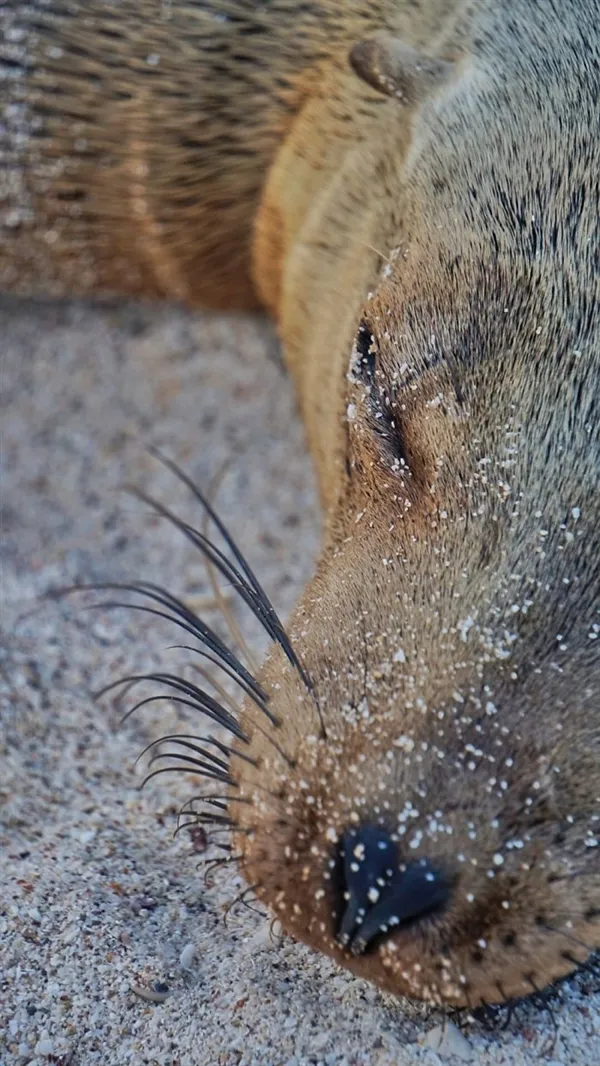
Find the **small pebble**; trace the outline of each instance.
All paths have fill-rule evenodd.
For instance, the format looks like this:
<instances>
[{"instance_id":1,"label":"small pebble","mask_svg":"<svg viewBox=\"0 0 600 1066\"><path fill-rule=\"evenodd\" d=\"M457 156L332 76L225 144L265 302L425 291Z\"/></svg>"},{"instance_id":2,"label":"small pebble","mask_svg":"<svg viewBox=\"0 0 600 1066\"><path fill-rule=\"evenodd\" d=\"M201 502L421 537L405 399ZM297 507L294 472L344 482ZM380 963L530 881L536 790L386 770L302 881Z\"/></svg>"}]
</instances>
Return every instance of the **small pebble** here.
<instances>
[{"instance_id":1,"label":"small pebble","mask_svg":"<svg viewBox=\"0 0 600 1066\"><path fill-rule=\"evenodd\" d=\"M457 1059L463 1062L473 1062L473 1049L458 1027L452 1021L448 1021L429 1030L419 1042L425 1048L433 1049L443 1059Z\"/></svg>"},{"instance_id":2,"label":"small pebble","mask_svg":"<svg viewBox=\"0 0 600 1066\"><path fill-rule=\"evenodd\" d=\"M41 1038L35 1046L35 1055L48 1057L53 1054L54 1046L52 1042L49 1038Z\"/></svg>"},{"instance_id":3,"label":"small pebble","mask_svg":"<svg viewBox=\"0 0 600 1066\"><path fill-rule=\"evenodd\" d=\"M140 986L133 984L130 986L132 992L140 998L148 1002L159 1004L165 1002L169 994L169 989L167 985L157 983L151 988Z\"/></svg>"},{"instance_id":4,"label":"small pebble","mask_svg":"<svg viewBox=\"0 0 600 1066\"><path fill-rule=\"evenodd\" d=\"M195 955L195 946L193 943L189 943L183 948L179 959L180 967L184 970L189 970L193 962Z\"/></svg>"}]
</instances>

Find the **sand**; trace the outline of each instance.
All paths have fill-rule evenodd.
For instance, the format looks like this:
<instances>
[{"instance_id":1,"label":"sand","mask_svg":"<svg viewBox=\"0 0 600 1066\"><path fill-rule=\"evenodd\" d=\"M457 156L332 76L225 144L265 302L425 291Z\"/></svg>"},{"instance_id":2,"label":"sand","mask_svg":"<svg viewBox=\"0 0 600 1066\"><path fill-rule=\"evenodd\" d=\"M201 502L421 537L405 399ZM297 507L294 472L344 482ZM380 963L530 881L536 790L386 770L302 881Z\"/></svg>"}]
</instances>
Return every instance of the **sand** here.
<instances>
[{"instance_id":1,"label":"sand","mask_svg":"<svg viewBox=\"0 0 600 1066\"><path fill-rule=\"evenodd\" d=\"M549 1008L531 1003L516 1011L509 1024L444 1026L442 1016L386 996L288 939L270 942L266 917L238 903L224 924L224 909L244 887L231 865L207 878L202 840L186 831L174 838L177 808L194 790L189 780L164 775L140 792L141 773L132 766L140 750L162 730L197 728L180 710L152 705L120 727L121 711L113 696L94 701L92 693L124 673L180 667L183 653L167 649L177 638L166 624L135 612L82 609L93 600L61 601L39 599L50 588L75 582L151 578L190 598L225 636L199 554L174 529L120 489L133 481L196 523L200 516L186 492L143 450L148 443L163 447L205 487L228 460L218 497L218 505L283 616L311 571L318 543L319 521L313 478L291 392L272 333L258 320L202 316L165 308L57 306L6 301L0 305L2 353L2 705L0 975L0 1066L143 1066L405 1066L459 1062L514 1066L538 1062L576 1066L600 1062L600 982L590 973L565 984ZM239 620L258 655L266 646L254 623L240 610Z\"/></svg>"}]
</instances>

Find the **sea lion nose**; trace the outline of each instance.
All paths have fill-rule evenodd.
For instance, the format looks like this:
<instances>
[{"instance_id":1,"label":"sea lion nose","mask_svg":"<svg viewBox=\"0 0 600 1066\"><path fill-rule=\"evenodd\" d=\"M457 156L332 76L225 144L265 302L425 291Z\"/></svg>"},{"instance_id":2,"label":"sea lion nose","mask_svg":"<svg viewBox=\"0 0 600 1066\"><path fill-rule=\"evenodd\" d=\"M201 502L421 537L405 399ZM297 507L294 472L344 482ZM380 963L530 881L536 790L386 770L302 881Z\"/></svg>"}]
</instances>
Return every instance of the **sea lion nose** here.
<instances>
[{"instance_id":1,"label":"sea lion nose","mask_svg":"<svg viewBox=\"0 0 600 1066\"><path fill-rule=\"evenodd\" d=\"M403 863L399 858L397 845L383 828L368 825L361 828L352 828L343 835L340 846L339 860L344 908L337 934L338 942L355 955L361 955L396 928L408 925L443 908L450 896L450 885L439 869L424 858Z\"/></svg>"}]
</instances>

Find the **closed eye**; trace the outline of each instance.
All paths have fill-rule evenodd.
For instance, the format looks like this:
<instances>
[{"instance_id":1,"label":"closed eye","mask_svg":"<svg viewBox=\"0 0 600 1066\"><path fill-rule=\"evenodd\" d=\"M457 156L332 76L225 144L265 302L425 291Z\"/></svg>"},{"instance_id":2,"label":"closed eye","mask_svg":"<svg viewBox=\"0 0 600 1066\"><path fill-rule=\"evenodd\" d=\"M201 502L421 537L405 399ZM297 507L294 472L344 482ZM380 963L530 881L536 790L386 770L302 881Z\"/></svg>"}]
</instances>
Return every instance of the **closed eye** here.
<instances>
[{"instance_id":1,"label":"closed eye","mask_svg":"<svg viewBox=\"0 0 600 1066\"><path fill-rule=\"evenodd\" d=\"M402 430L398 420L398 412L394 410L392 397L386 383L384 371L380 365L377 341L367 322L363 320L360 324L356 335L349 375L350 381L364 388L367 393L365 408L370 428L377 441L386 461L394 470L407 472L409 467Z\"/></svg>"},{"instance_id":2,"label":"closed eye","mask_svg":"<svg viewBox=\"0 0 600 1066\"><path fill-rule=\"evenodd\" d=\"M367 323L363 320L360 324L357 333L353 350L349 376L352 381L369 386L373 384L375 375L377 348L375 338Z\"/></svg>"}]
</instances>

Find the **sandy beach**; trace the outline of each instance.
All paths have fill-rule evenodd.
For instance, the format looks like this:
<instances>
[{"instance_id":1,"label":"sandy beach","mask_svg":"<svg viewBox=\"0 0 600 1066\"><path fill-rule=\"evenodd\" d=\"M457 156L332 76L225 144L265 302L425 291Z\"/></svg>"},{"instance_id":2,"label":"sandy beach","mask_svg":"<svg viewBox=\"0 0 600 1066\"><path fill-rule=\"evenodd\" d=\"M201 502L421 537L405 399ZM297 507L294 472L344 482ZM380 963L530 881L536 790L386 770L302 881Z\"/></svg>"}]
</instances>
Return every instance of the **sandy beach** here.
<instances>
[{"instance_id":1,"label":"sandy beach","mask_svg":"<svg viewBox=\"0 0 600 1066\"><path fill-rule=\"evenodd\" d=\"M178 638L167 624L134 611L86 609L99 598L46 599L47 590L75 583L143 579L157 581L190 601L222 635L227 632L198 553L176 530L122 490L125 483L137 484L195 524L202 520L191 497L144 449L150 444L163 448L205 488L224 466L217 505L281 614L286 617L311 569L318 546L319 519L314 480L293 398L272 332L258 319L192 315L172 308L35 304L7 300L0 304L2 423L2 569L0 863L0 1066L406 1066L464 1062L493 1066L589 1066L600 1061L600 976L585 973L566 983L546 1005L531 1002L494 1023L446 1024L442 1015L385 995L288 939L272 941L266 916L239 903L223 921L227 905L244 889L234 864L207 875L202 838L185 830L174 838L177 810L195 788L183 775L158 777L140 792L143 770L134 766L138 753L157 735L198 726L171 705L151 705L120 725L123 709L114 693L95 700L92 694L122 675L181 667L183 653L169 648ZM240 607L238 621L258 656L266 646L255 622Z\"/></svg>"}]
</instances>

